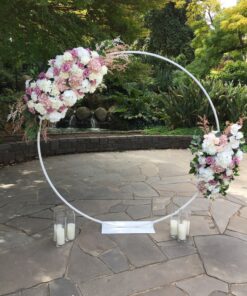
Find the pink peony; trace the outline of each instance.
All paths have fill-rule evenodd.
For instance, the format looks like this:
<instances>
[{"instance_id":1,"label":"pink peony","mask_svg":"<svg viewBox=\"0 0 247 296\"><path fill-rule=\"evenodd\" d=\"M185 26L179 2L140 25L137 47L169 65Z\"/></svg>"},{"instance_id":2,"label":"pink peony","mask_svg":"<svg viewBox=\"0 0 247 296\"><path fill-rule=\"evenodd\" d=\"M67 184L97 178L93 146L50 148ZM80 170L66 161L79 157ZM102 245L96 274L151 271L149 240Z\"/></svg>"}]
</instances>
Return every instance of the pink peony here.
<instances>
[{"instance_id":1,"label":"pink peony","mask_svg":"<svg viewBox=\"0 0 247 296\"><path fill-rule=\"evenodd\" d=\"M39 87L35 87L34 89L34 93L35 92L37 96L40 96L42 92Z\"/></svg>"},{"instance_id":2,"label":"pink peony","mask_svg":"<svg viewBox=\"0 0 247 296\"><path fill-rule=\"evenodd\" d=\"M73 58L74 58L78 57L77 52L75 49L73 49L69 51L71 54Z\"/></svg>"}]
</instances>

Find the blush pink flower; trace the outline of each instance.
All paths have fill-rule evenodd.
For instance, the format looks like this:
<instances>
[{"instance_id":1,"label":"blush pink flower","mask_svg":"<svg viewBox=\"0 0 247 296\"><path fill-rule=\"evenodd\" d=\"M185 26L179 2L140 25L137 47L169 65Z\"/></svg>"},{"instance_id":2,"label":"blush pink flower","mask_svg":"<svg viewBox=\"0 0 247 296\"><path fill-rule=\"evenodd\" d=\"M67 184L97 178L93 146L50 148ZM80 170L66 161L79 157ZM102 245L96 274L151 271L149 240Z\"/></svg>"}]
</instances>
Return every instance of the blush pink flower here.
<instances>
[{"instance_id":1,"label":"blush pink flower","mask_svg":"<svg viewBox=\"0 0 247 296\"><path fill-rule=\"evenodd\" d=\"M60 72L60 70L56 67L55 66L53 72L54 76L58 76Z\"/></svg>"},{"instance_id":2,"label":"blush pink flower","mask_svg":"<svg viewBox=\"0 0 247 296\"><path fill-rule=\"evenodd\" d=\"M39 79L45 79L46 77L46 73L45 72L41 72L38 76Z\"/></svg>"},{"instance_id":3,"label":"blush pink flower","mask_svg":"<svg viewBox=\"0 0 247 296\"><path fill-rule=\"evenodd\" d=\"M71 76L69 79L69 83L72 88L79 88L81 85L81 81L82 79L80 77L76 76Z\"/></svg>"},{"instance_id":4,"label":"blush pink flower","mask_svg":"<svg viewBox=\"0 0 247 296\"><path fill-rule=\"evenodd\" d=\"M233 161L234 166L235 165L239 165L240 163L240 159L236 156L234 156L232 161Z\"/></svg>"},{"instance_id":5,"label":"blush pink flower","mask_svg":"<svg viewBox=\"0 0 247 296\"><path fill-rule=\"evenodd\" d=\"M100 71L102 66L99 58L95 58L93 59L89 62L88 67L91 71L95 72L99 72Z\"/></svg>"},{"instance_id":6,"label":"blush pink flower","mask_svg":"<svg viewBox=\"0 0 247 296\"><path fill-rule=\"evenodd\" d=\"M72 64L69 60L68 62L65 62L62 66L61 68L63 72L69 72L72 66Z\"/></svg>"},{"instance_id":7,"label":"blush pink flower","mask_svg":"<svg viewBox=\"0 0 247 296\"><path fill-rule=\"evenodd\" d=\"M37 96L40 96L42 92L39 87L35 87L34 89L34 93L35 92Z\"/></svg>"},{"instance_id":8,"label":"blush pink flower","mask_svg":"<svg viewBox=\"0 0 247 296\"><path fill-rule=\"evenodd\" d=\"M69 89L69 88L66 84L65 80L60 78L56 80L56 85L58 89L60 92L64 92L65 90Z\"/></svg>"},{"instance_id":9,"label":"blush pink flower","mask_svg":"<svg viewBox=\"0 0 247 296\"><path fill-rule=\"evenodd\" d=\"M218 165L213 165L212 168L215 173L221 173L225 171L225 169Z\"/></svg>"},{"instance_id":10,"label":"blush pink flower","mask_svg":"<svg viewBox=\"0 0 247 296\"><path fill-rule=\"evenodd\" d=\"M26 93L27 95L31 95L32 91L32 88L28 87L30 88L26 88Z\"/></svg>"},{"instance_id":11,"label":"blush pink flower","mask_svg":"<svg viewBox=\"0 0 247 296\"><path fill-rule=\"evenodd\" d=\"M207 165L211 165L215 164L215 160L214 157L209 156L207 157L206 158L206 163Z\"/></svg>"}]
</instances>

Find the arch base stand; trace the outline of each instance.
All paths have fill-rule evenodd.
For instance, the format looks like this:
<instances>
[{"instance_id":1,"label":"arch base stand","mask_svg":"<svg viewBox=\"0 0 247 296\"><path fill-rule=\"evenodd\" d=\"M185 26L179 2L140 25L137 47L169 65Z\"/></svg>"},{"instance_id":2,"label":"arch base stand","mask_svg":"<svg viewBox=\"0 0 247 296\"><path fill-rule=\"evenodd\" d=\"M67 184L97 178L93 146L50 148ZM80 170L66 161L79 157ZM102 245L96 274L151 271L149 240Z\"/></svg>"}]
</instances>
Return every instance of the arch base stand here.
<instances>
[{"instance_id":1,"label":"arch base stand","mask_svg":"<svg viewBox=\"0 0 247 296\"><path fill-rule=\"evenodd\" d=\"M154 225L153 221L104 221L102 224L102 234L125 234L146 233L155 233Z\"/></svg>"}]
</instances>

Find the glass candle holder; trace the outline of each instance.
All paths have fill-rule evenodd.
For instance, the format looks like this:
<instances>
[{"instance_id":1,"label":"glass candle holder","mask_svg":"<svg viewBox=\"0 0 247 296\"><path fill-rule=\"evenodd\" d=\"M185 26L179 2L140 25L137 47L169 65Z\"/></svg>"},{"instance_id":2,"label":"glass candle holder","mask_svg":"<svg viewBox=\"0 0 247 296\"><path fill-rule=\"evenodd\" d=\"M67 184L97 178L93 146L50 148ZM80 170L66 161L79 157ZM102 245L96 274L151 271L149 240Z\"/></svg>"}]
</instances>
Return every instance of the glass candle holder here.
<instances>
[{"instance_id":1,"label":"glass candle holder","mask_svg":"<svg viewBox=\"0 0 247 296\"><path fill-rule=\"evenodd\" d=\"M183 211L179 214L178 231L178 235L177 237L179 241L186 241L187 237L189 236L190 228L190 215L188 211Z\"/></svg>"},{"instance_id":2,"label":"glass candle holder","mask_svg":"<svg viewBox=\"0 0 247 296\"><path fill-rule=\"evenodd\" d=\"M179 220L178 217L179 219L178 215L175 215L171 217L170 220L170 236L175 239L177 238L178 234L178 224Z\"/></svg>"},{"instance_id":3,"label":"glass candle holder","mask_svg":"<svg viewBox=\"0 0 247 296\"><path fill-rule=\"evenodd\" d=\"M67 209L66 212L66 239L67 241L71 241L75 239L75 233L76 229L75 224L75 214L73 210L69 209Z\"/></svg>"},{"instance_id":4,"label":"glass candle holder","mask_svg":"<svg viewBox=\"0 0 247 296\"><path fill-rule=\"evenodd\" d=\"M57 248L58 247L61 246L65 244L65 230L66 222L65 207L63 206L58 206L54 208L54 234L53 238L56 243Z\"/></svg>"}]
</instances>

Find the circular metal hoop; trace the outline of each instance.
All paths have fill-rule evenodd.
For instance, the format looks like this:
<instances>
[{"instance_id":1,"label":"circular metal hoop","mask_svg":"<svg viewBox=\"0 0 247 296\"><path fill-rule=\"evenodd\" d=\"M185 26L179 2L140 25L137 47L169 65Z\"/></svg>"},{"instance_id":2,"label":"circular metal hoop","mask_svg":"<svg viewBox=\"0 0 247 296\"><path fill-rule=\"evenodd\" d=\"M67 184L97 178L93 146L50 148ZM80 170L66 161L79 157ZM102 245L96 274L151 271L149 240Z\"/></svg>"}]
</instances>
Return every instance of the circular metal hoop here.
<instances>
[{"instance_id":1,"label":"circular metal hoop","mask_svg":"<svg viewBox=\"0 0 247 296\"><path fill-rule=\"evenodd\" d=\"M203 92L207 99L212 109L215 119L217 130L220 131L219 121L216 110L211 99L209 95L198 79L196 77L183 67L175 62L165 57L155 54L149 52L141 51L123 51L119 52L114 52L110 54L116 56L126 55L130 55L134 54L154 57L167 62L175 66L184 72L193 79ZM41 132L42 120L41 119L39 130L37 136L37 145L38 155L41 167L45 177L48 183L54 192L64 203L78 214L90 220L103 225L105 221L92 217L81 211L68 202L59 192L54 185L49 176L45 167L42 156L40 144L40 136ZM188 202L187 202L177 210L175 212L152 221L147 221L147 225L149 223L155 224L167 219L177 214L184 209L199 195L197 191ZM110 224L110 222L107 223Z\"/></svg>"}]
</instances>

